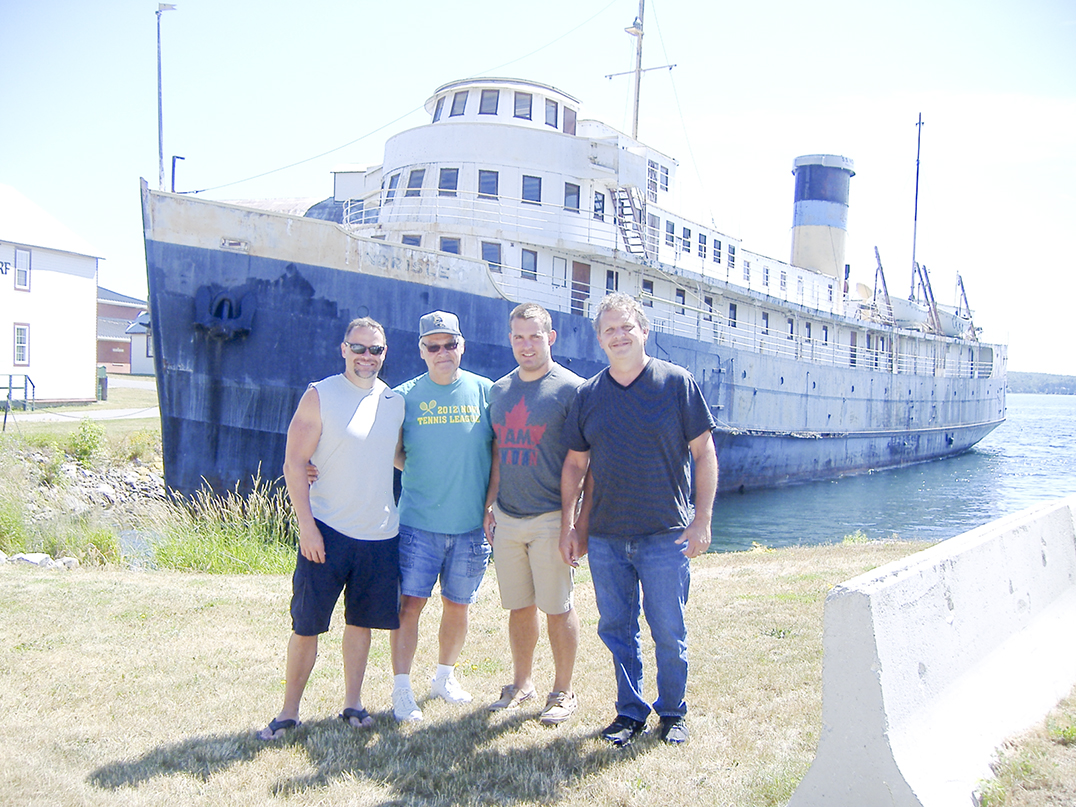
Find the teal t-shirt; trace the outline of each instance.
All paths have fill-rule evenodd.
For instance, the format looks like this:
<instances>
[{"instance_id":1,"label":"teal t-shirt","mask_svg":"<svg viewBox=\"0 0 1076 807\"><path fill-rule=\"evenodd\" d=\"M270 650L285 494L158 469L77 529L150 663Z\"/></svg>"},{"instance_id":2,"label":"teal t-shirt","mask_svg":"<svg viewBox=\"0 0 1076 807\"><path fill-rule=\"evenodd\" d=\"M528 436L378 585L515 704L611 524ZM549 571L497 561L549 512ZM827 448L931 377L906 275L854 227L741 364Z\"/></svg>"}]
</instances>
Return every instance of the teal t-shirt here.
<instances>
[{"instance_id":1,"label":"teal t-shirt","mask_svg":"<svg viewBox=\"0 0 1076 807\"><path fill-rule=\"evenodd\" d=\"M448 385L435 384L426 373L395 388L404 398L403 446L406 455L399 506L400 522L408 526L437 533L457 534L481 528L483 521L485 499L489 481L493 435L489 412L490 379L462 370L457 380Z\"/></svg>"}]
</instances>

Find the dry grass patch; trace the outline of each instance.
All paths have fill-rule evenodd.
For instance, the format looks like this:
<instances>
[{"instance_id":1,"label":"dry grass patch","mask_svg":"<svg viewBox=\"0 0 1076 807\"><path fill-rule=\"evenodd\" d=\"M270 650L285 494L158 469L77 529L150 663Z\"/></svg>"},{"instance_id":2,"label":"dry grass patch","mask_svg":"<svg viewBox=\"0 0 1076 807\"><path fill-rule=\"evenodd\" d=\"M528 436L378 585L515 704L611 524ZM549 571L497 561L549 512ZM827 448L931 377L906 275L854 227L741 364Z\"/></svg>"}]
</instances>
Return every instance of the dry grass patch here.
<instances>
[{"instance_id":1,"label":"dry grass patch","mask_svg":"<svg viewBox=\"0 0 1076 807\"><path fill-rule=\"evenodd\" d=\"M6 802L59 805L252 804L337 805L654 805L703 803L741 807L784 804L813 759L820 721L822 610L826 592L836 583L923 547L905 542L711 555L695 562L689 614L691 673L688 696L691 742L671 749L649 735L627 750L611 749L596 736L613 716L614 684L609 655L595 635L596 613L586 568L579 576L578 605L584 626L575 682L582 708L574 721L552 730L535 722L540 703L519 713L490 715L485 709L510 677L506 616L500 608L492 569L482 587L457 675L475 697L474 705L457 709L439 701L424 703L425 722L400 726L391 718L387 635L375 636L364 700L378 722L368 731L351 730L335 718L342 696L339 613L307 689L302 726L279 744L261 744L253 735L280 707L290 588L288 576L210 575L85 569L67 574L0 566L0 788ZM438 606L432 601L424 617L414 677L420 700L435 660ZM552 672L544 637L535 679L540 689L551 684ZM647 647L648 685L652 688L652 647Z\"/></svg>"}]
</instances>

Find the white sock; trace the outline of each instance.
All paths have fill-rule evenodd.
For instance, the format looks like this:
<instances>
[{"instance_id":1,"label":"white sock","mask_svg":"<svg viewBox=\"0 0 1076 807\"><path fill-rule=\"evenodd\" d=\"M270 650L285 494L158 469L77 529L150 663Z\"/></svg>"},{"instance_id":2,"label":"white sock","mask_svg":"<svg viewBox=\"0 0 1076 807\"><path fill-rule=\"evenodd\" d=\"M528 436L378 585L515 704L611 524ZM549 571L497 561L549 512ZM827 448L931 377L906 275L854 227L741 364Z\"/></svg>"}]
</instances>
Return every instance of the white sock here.
<instances>
[{"instance_id":1,"label":"white sock","mask_svg":"<svg viewBox=\"0 0 1076 807\"><path fill-rule=\"evenodd\" d=\"M409 674L398 674L394 676L394 689L411 689L411 683Z\"/></svg>"},{"instance_id":2,"label":"white sock","mask_svg":"<svg viewBox=\"0 0 1076 807\"><path fill-rule=\"evenodd\" d=\"M454 665L448 665L439 663L434 677L435 680L444 680L451 676L454 669Z\"/></svg>"}]
</instances>

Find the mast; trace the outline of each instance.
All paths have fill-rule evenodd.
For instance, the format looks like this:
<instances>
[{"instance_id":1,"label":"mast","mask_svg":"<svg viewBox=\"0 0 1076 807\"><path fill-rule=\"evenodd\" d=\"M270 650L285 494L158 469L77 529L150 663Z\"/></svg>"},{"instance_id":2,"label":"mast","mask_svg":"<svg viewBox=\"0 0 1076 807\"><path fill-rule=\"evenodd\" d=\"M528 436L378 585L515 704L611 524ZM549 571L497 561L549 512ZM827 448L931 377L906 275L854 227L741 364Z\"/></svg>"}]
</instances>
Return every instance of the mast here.
<instances>
[{"instance_id":1,"label":"mast","mask_svg":"<svg viewBox=\"0 0 1076 807\"><path fill-rule=\"evenodd\" d=\"M636 61L634 75L635 84L634 91L633 118L632 135L633 139L638 140L638 129L640 94L642 69L643 21L645 0L639 0L639 9L637 17L632 26L627 31L635 36L637 41L636 48Z\"/></svg>"},{"instance_id":2,"label":"mast","mask_svg":"<svg viewBox=\"0 0 1076 807\"><path fill-rule=\"evenodd\" d=\"M917 148L916 169L915 192L915 204L913 216L912 272L912 274L909 300L915 300L916 281L918 272L918 267L916 263L917 214L918 208L919 177L920 163L921 135L921 130L923 123L921 113L919 113L917 128Z\"/></svg>"}]
</instances>

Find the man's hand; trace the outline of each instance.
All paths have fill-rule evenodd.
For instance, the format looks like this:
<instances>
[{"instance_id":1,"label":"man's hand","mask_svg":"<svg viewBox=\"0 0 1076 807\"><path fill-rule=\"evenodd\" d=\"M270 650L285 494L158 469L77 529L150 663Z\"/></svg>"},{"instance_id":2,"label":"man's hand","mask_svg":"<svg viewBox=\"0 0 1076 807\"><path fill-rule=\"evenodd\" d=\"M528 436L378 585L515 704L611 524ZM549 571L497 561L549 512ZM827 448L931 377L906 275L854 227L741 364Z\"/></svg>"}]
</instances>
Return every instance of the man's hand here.
<instances>
[{"instance_id":1,"label":"man's hand","mask_svg":"<svg viewBox=\"0 0 1076 807\"><path fill-rule=\"evenodd\" d=\"M492 546L495 535L496 523L496 519L493 512L492 507L487 507L484 515L483 524L484 536L488 543Z\"/></svg>"},{"instance_id":2,"label":"man's hand","mask_svg":"<svg viewBox=\"0 0 1076 807\"><path fill-rule=\"evenodd\" d=\"M319 478L319 472L316 466L312 462L308 462L306 468L306 473L308 485L312 485Z\"/></svg>"},{"instance_id":3,"label":"man's hand","mask_svg":"<svg viewBox=\"0 0 1076 807\"><path fill-rule=\"evenodd\" d=\"M679 545L686 544L682 551L687 558L695 558L705 553L711 544L711 532L709 524L692 521L675 543Z\"/></svg>"},{"instance_id":4,"label":"man's hand","mask_svg":"<svg viewBox=\"0 0 1076 807\"><path fill-rule=\"evenodd\" d=\"M325 556L324 539L319 530L314 524L306 529L300 528L300 551L303 557L312 562L321 564L325 562Z\"/></svg>"},{"instance_id":5,"label":"man's hand","mask_svg":"<svg viewBox=\"0 0 1076 807\"><path fill-rule=\"evenodd\" d=\"M578 567L580 559L587 554L587 537L581 534L574 526L563 532L559 542L559 550L564 563L574 568Z\"/></svg>"}]
</instances>

